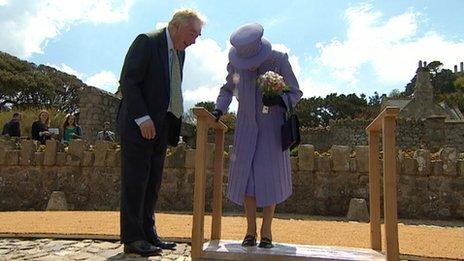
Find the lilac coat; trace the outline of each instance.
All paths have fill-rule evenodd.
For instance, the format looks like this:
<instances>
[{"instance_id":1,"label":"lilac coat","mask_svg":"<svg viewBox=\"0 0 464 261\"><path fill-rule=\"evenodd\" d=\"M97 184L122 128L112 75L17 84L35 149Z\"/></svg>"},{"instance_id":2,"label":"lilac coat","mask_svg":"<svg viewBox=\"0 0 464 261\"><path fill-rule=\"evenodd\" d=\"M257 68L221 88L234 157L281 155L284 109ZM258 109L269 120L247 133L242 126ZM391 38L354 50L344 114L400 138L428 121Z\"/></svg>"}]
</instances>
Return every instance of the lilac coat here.
<instances>
[{"instance_id":1,"label":"lilac coat","mask_svg":"<svg viewBox=\"0 0 464 261\"><path fill-rule=\"evenodd\" d=\"M273 50L270 56L260 67L257 71L241 70L236 68L229 64L227 68L228 72L226 83L222 86L215 107L225 113L230 105L234 92L238 92L238 108L234 139L234 151L230 158L230 164L227 195L230 200L240 205L243 204L245 195L254 196L259 207L280 203L288 198L292 193L292 182L290 164L289 151L281 151L281 128L284 118L285 108L278 106L270 106L268 114L262 114L262 94L256 84L257 76L268 71L274 71L283 76L285 81L291 88L290 92L282 95L287 106L295 106L302 96L299 86L288 59L289 55ZM288 104L287 96L290 100L290 104Z\"/></svg>"}]
</instances>

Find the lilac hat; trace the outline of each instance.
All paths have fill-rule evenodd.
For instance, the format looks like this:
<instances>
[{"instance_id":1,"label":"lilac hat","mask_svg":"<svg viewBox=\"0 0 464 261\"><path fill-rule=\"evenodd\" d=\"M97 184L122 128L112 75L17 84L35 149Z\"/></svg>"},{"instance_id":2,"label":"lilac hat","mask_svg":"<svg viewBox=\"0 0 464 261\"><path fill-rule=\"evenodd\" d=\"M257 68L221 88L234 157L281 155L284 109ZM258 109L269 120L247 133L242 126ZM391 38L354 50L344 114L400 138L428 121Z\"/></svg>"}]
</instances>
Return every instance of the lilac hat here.
<instances>
[{"instance_id":1,"label":"lilac hat","mask_svg":"<svg viewBox=\"0 0 464 261\"><path fill-rule=\"evenodd\" d=\"M229 52L229 60L232 65L240 69L249 69L258 66L268 58L271 53L272 49L271 43L262 37L264 30L260 24L256 23L251 23L242 26L233 33L230 38L230 42L232 46Z\"/></svg>"}]
</instances>

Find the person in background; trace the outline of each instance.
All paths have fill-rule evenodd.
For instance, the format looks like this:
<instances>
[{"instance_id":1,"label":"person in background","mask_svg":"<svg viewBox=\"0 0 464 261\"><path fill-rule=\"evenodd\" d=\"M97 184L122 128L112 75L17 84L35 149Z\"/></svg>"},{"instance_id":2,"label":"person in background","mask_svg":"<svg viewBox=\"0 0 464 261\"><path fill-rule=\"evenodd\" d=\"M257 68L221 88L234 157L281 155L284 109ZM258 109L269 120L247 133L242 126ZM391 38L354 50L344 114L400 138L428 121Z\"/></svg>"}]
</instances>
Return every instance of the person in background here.
<instances>
[{"instance_id":1,"label":"person in background","mask_svg":"<svg viewBox=\"0 0 464 261\"><path fill-rule=\"evenodd\" d=\"M31 130L32 134L32 138L33 140L37 140L40 144L45 144L47 140L51 139L51 134L49 131L49 112L45 110L41 110L38 116L38 120L33 123L32 126Z\"/></svg>"},{"instance_id":2,"label":"person in background","mask_svg":"<svg viewBox=\"0 0 464 261\"><path fill-rule=\"evenodd\" d=\"M115 142L115 133L111 131L110 130L110 122L106 121L105 123L104 121L104 128L103 130L98 132L97 135L97 140L102 140L106 141Z\"/></svg>"},{"instance_id":3,"label":"person in background","mask_svg":"<svg viewBox=\"0 0 464 261\"><path fill-rule=\"evenodd\" d=\"M73 139L81 139L82 137L82 130L80 126L76 123L76 119L75 115L71 114L68 114L65 121L63 125L63 141L64 143L68 143Z\"/></svg>"},{"instance_id":4,"label":"person in background","mask_svg":"<svg viewBox=\"0 0 464 261\"><path fill-rule=\"evenodd\" d=\"M12 119L4 125L2 133L2 135L6 135L12 137L20 137L21 135L20 124L21 118L21 114L17 112L16 111L13 115Z\"/></svg>"}]
</instances>

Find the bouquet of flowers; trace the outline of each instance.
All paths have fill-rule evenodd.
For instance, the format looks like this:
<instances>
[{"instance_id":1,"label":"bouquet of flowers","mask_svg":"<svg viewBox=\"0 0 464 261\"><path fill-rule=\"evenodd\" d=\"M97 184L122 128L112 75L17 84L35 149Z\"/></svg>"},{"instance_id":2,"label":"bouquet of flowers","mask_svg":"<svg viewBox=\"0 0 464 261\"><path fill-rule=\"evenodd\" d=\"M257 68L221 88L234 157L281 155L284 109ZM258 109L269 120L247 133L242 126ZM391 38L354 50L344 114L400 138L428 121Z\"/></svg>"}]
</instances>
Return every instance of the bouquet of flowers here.
<instances>
[{"instance_id":1,"label":"bouquet of flowers","mask_svg":"<svg viewBox=\"0 0 464 261\"><path fill-rule=\"evenodd\" d=\"M289 86L285 84L284 79L282 76L275 72L271 71L268 71L264 74L259 76L257 80L258 86L261 90L264 96L274 96L279 95L283 92L289 91L290 90Z\"/></svg>"}]
</instances>

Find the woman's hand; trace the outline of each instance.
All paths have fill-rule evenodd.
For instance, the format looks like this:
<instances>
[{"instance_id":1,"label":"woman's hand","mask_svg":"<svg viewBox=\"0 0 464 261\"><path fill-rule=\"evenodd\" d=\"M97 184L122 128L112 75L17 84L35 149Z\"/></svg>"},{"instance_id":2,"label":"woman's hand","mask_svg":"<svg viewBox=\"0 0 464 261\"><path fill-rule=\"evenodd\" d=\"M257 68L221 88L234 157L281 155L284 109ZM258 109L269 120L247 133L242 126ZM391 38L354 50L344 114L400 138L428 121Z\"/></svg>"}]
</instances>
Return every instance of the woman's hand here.
<instances>
[{"instance_id":1,"label":"woman's hand","mask_svg":"<svg viewBox=\"0 0 464 261\"><path fill-rule=\"evenodd\" d=\"M215 109L211 114L215 117L216 121L217 122L218 122L220 118L223 114L221 110L217 109Z\"/></svg>"},{"instance_id":2,"label":"woman's hand","mask_svg":"<svg viewBox=\"0 0 464 261\"><path fill-rule=\"evenodd\" d=\"M279 95L275 95L271 96L263 95L262 99L263 105L270 107L271 106L279 105L284 107L285 108L286 106L281 96Z\"/></svg>"}]
</instances>

